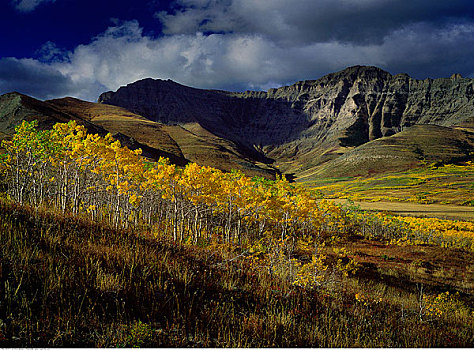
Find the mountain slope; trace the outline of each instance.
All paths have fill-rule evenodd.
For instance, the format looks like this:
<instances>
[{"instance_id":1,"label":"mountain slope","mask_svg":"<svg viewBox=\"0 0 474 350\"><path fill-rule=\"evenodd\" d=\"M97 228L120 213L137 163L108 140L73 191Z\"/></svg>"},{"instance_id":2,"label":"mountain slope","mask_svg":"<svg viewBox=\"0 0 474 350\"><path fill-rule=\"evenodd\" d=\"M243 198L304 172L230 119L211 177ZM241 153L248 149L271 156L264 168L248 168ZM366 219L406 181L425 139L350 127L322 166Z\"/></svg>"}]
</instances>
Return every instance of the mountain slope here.
<instances>
[{"instance_id":1,"label":"mountain slope","mask_svg":"<svg viewBox=\"0 0 474 350\"><path fill-rule=\"evenodd\" d=\"M162 130L162 125L153 122L145 118L120 107L101 105L72 98L62 98L64 99L49 100L47 102L64 112L77 117L86 119L92 123L100 126L112 134L116 134L126 135L134 141L155 149L159 151L163 157L169 158L172 162L182 165L186 164L187 162L177 144L166 132Z\"/></svg>"},{"instance_id":2,"label":"mountain slope","mask_svg":"<svg viewBox=\"0 0 474 350\"><path fill-rule=\"evenodd\" d=\"M6 94L0 96L0 138L10 138L14 133L15 126L19 124L24 120L29 121L38 120L38 128L43 130L52 128L53 125L59 122L64 123L74 120L79 124L85 126L90 133L97 133L104 136L108 131L99 124L93 122L85 109L80 113L74 113L72 107L71 111L47 102L40 101L25 95L14 92ZM134 139L122 133L110 130L114 137L120 140L123 145L133 149L141 148L145 157L156 160L161 156L173 157L173 155L162 151L141 143ZM184 159L175 159L179 164L183 165L188 162ZM117 107L109 107L112 109Z\"/></svg>"},{"instance_id":3,"label":"mountain slope","mask_svg":"<svg viewBox=\"0 0 474 350\"><path fill-rule=\"evenodd\" d=\"M197 123L188 123L181 125L166 125L158 123L122 108L110 105L87 102L72 98L64 98L47 101L52 105L64 112L87 120L102 127L112 133L119 133L137 141L141 144L158 150L162 156L169 158L172 163L183 165L189 161L196 162L202 165L212 166L227 171L238 169L250 176L261 176L274 179L275 170L270 168L263 163L259 163L247 157L233 142L220 138L204 129Z\"/></svg>"},{"instance_id":4,"label":"mountain slope","mask_svg":"<svg viewBox=\"0 0 474 350\"><path fill-rule=\"evenodd\" d=\"M353 176L368 176L380 173L404 171L424 164L437 163L453 163L469 159L474 149L474 132L434 125L415 125L389 137L384 137L371 141L349 151L339 157L317 167L301 173L298 181L307 181L313 178Z\"/></svg>"},{"instance_id":5,"label":"mountain slope","mask_svg":"<svg viewBox=\"0 0 474 350\"><path fill-rule=\"evenodd\" d=\"M294 172L299 174L337 157L354 148L372 140L396 134L415 124L429 124L448 126L465 123L472 119L474 108L474 96L473 79L465 79L457 75L443 79L414 80L405 74L392 75L376 67L355 66L323 77L317 80L309 80L265 92L248 91L243 93L196 89L168 81L145 79L120 88L115 92L103 93L99 99L100 103L121 106L150 119L170 125L196 123L213 134L231 141L255 159L271 159L282 172Z\"/></svg>"},{"instance_id":6,"label":"mountain slope","mask_svg":"<svg viewBox=\"0 0 474 350\"><path fill-rule=\"evenodd\" d=\"M96 133L105 131L103 129L95 126L89 122L81 118L71 116L46 103L16 92L12 92L0 96L0 131L3 137L8 137L14 133L15 126L19 124L24 120L28 121L37 120L39 129L48 129L58 122L67 122L73 119L77 121L79 124L84 125L92 132Z\"/></svg>"},{"instance_id":7,"label":"mountain slope","mask_svg":"<svg viewBox=\"0 0 474 350\"><path fill-rule=\"evenodd\" d=\"M422 160L447 162L468 157L474 150L471 133L474 129L474 80L454 75L450 78L415 80L404 74L393 75L375 67L354 66L315 80L309 80L266 91L247 91L241 93L191 88L171 81L145 79L122 87L115 92L107 92L101 95L98 104L67 98L42 102L14 92L0 96L0 137L7 137L14 132L14 126L23 120L39 119L40 128L48 128L57 122L66 122L73 119L95 133L111 133L132 149L141 147L148 158L168 157L176 164L183 165L190 161L228 171L238 169L251 176L257 175L272 178L277 171L301 180L328 175L364 175L419 166ZM431 129L426 125L438 125Z\"/></svg>"}]
</instances>

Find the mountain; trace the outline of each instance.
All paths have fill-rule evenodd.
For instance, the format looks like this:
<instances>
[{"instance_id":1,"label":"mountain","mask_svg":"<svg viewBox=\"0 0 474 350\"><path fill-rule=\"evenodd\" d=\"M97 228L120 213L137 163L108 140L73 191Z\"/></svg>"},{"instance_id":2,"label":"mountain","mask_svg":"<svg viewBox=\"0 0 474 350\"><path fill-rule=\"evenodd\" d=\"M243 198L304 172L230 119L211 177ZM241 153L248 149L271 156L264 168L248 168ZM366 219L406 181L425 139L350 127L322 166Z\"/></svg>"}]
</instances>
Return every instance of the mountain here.
<instances>
[{"instance_id":1,"label":"mountain","mask_svg":"<svg viewBox=\"0 0 474 350\"><path fill-rule=\"evenodd\" d=\"M114 137L120 140L122 144L129 147L133 144L138 143L154 150L159 154L156 158L160 156L169 158L172 162L180 165L184 165L188 162L183 155L176 143L171 139L167 133L162 130L162 125L152 122L145 118L130 112L126 109L114 106L104 105L84 101L74 98L69 97L60 99L50 100L46 102L59 110L69 115L86 120L100 127L114 135Z\"/></svg>"},{"instance_id":2,"label":"mountain","mask_svg":"<svg viewBox=\"0 0 474 350\"><path fill-rule=\"evenodd\" d=\"M15 126L19 124L24 120L28 121L37 120L39 129L48 129L58 122L67 122L73 119L77 121L80 125L85 125L90 131L95 133L105 131L99 128L83 119L74 117L64 113L47 103L37 100L33 98L16 92L12 92L0 96L0 135L4 138L13 135Z\"/></svg>"},{"instance_id":3,"label":"mountain","mask_svg":"<svg viewBox=\"0 0 474 350\"><path fill-rule=\"evenodd\" d=\"M83 101L71 97L46 101L41 101L19 93L14 92L5 94L0 96L0 139L9 138L14 134L15 126L20 124L22 120L38 120L40 129L50 129L57 122L66 122L73 120L87 128L89 132L104 135L109 132L124 145L132 149L141 148L145 157L156 160L160 157L169 158L172 163L182 166L191 161L202 165L213 166L226 171L234 169L240 170L251 176L259 176L274 179L277 171L269 166L243 154L235 144L231 141L220 138L204 129L197 124L189 124L184 127L176 125L167 125L155 122L120 107Z\"/></svg>"},{"instance_id":4,"label":"mountain","mask_svg":"<svg viewBox=\"0 0 474 350\"><path fill-rule=\"evenodd\" d=\"M417 80L411 78L406 74L392 75L376 67L354 66L339 72L327 75L317 80L302 81L292 85L260 92L248 91L241 93L191 88L171 81L144 79L120 88L115 92L105 92L99 98L99 103L120 106L154 121L170 125L197 125L220 138L232 141L241 153L267 164L271 164L285 173L294 172L298 176L321 167L324 163L337 158L343 154L371 141L397 134L414 125L425 124L444 126L449 134L448 128L458 126L470 128L474 119L474 80L455 75L450 78ZM465 149L466 144L453 142L462 146L458 153L471 152L472 148ZM407 142L402 138L393 138L391 142ZM407 137L417 139L416 133L406 133ZM460 133L453 133L462 138L469 137Z\"/></svg>"},{"instance_id":5,"label":"mountain","mask_svg":"<svg viewBox=\"0 0 474 350\"><path fill-rule=\"evenodd\" d=\"M181 166L190 161L228 171L238 169L251 176L274 178L276 173L285 173L287 177L302 181L324 176L367 176L376 173L407 169L434 162L448 163L469 159L474 151L474 81L455 74L451 78L416 80L405 74L392 75L376 67L355 66L314 80L301 81L292 85L266 91L232 92L192 88L167 80L144 79L101 95L97 104L70 98L42 101L17 93L10 93L0 96L0 138L10 137L20 121L38 119L40 129L49 128L56 123L74 120L87 127L90 132L104 134L108 132L132 149L141 147L146 158L157 159L162 156Z\"/></svg>"}]
</instances>

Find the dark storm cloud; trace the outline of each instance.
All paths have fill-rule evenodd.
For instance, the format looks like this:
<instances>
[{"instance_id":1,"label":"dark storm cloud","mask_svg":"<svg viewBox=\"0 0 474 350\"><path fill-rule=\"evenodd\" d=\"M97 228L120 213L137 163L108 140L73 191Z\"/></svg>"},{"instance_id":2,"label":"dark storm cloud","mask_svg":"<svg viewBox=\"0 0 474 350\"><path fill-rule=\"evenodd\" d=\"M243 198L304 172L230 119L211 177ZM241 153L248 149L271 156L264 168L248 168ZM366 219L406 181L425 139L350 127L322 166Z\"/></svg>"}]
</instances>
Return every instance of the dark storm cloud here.
<instances>
[{"instance_id":1,"label":"dark storm cloud","mask_svg":"<svg viewBox=\"0 0 474 350\"><path fill-rule=\"evenodd\" d=\"M45 64L32 59L0 58L0 93L15 91L41 99L45 99L63 96L70 94L74 94L89 88L73 82L70 77L64 75L54 67Z\"/></svg>"},{"instance_id":2,"label":"dark storm cloud","mask_svg":"<svg viewBox=\"0 0 474 350\"><path fill-rule=\"evenodd\" d=\"M455 73L459 73L465 77L474 78L474 63L472 59L474 55L474 25L470 23L447 24L443 27L438 27L434 24L419 23L395 32L387 37L384 44L380 48L384 58L381 66L393 73L405 72L418 79L448 77Z\"/></svg>"},{"instance_id":3,"label":"dark storm cloud","mask_svg":"<svg viewBox=\"0 0 474 350\"><path fill-rule=\"evenodd\" d=\"M442 26L452 21L472 21L474 16L474 7L471 0L430 1L422 0L399 1L389 0L307 0L294 1L279 0L178 0L182 8L169 12L161 12L156 15L165 25L165 32L171 34L193 33L197 31L208 32L259 33L276 42L282 42L287 45L314 42L336 41L342 43L371 44L380 44L386 36L398 29L420 22L427 22Z\"/></svg>"}]
</instances>

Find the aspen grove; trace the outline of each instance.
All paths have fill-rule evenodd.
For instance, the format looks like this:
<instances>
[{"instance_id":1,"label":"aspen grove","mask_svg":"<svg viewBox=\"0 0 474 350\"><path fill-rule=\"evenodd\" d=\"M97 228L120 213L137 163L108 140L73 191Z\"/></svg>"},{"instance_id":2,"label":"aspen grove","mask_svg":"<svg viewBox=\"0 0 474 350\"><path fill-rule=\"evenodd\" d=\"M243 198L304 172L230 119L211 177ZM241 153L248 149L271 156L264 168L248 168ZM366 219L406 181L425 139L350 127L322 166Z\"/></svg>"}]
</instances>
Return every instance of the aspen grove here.
<instances>
[{"instance_id":1,"label":"aspen grove","mask_svg":"<svg viewBox=\"0 0 474 350\"><path fill-rule=\"evenodd\" d=\"M291 184L283 177L273 181L260 178L250 178L237 171L226 173L216 169L191 163L184 168L176 167L163 157L157 162L151 162L142 157L140 149L132 151L108 134L104 137L87 133L86 129L74 121L56 124L52 130L38 131L36 121L24 122L16 128L16 132L11 141L2 142L5 151L1 164L8 195L15 201L38 207L42 205L54 206L65 212L88 214L95 220L105 220L116 226L145 225L153 227L156 234L170 235L176 241L189 241L195 243L216 238L221 242L241 246L269 234L282 239L304 237L315 238L338 233L346 227L344 212L338 206L319 200L318 195Z\"/></svg>"},{"instance_id":2,"label":"aspen grove","mask_svg":"<svg viewBox=\"0 0 474 350\"><path fill-rule=\"evenodd\" d=\"M58 123L50 130L38 131L36 121L30 122L23 121L10 141L1 142L4 149L0 164L7 197L19 203L37 207L46 206L77 215L85 215L95 221L105 222L113 226L148 231L156 237L166 238L176 242L204 246L216 244L251 258L265 257L265 265L290 271L288 278L300 286L309 287L320 284L325 270L324 257L319 249L328 240L354 233L402 244L424 244L429 243L473 249L474 225L452 226L449 234L433 234L433 221L418 219L419 224L413 227L413 220L397 219L380 214L370 214L336 205L321 198L318 193L290 183L282 176L273 181L257 177L251 178L236 170L228 173L213 168L190 163L184 168L171 164L164 157L153 163L141 156L141 149L130 150L109 134L103 136L87 133L85 128L74 121ZM310 263L303 263L294 258L298 248L311 251L313 257ZM356 269L353 259L346 264L337 266L343 274Z\"/></svg>"}]
</instances>

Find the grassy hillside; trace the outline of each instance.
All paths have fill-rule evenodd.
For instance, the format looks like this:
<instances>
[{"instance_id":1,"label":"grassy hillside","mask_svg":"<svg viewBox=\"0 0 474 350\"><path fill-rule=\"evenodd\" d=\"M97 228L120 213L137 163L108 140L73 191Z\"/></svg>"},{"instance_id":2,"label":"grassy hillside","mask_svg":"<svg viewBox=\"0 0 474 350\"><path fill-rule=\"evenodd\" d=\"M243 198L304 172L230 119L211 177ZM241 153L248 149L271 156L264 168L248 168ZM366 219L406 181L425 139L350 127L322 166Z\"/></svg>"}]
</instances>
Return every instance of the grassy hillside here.
<instances>
[{"instance_id":1,"label":"grassy hillside","mask_svg":"<svg viewBox=\"0 0 474 350\"><path fill-rule=\"evenodd\" d=\"M95 124L99 125L113 134L119 133L132 136L136 140L151 147L164 151L176 157L183 157L182 153L175 141L163 129L163 125L158 123L153 122L139 115L133 113L123 108L114 106L88 102L73 98L64 98L48 101L48 103L63 111L86 119Z\"/></svg>"},{"instance_id":2,"label":"grassy hillside","mask_svg":"<svg viewBox=\"0 0 474 350\"><path fill-rule=\"evenodd\" d=\"M15 132L15 127L20 124L24 120L29 121L37 120L40 129L49 129L55 124L59 122L67 122L75 119L78 123L86 126L90 132L99 133L105 131L101 128L93 125L86 120L79 117L68 114L49 104L19 93L11 92L0 96L0 138L10 138Z\"/></svg>"},{"instance_id":3,"label":"grassy hillside","mask_svg":"<svg viewBox=\"0 0 474 350\"><path fill-rule=\"evenodd\" d=\"M213 247L190 246L151 236L145 232L117 230L76 216L62 215L50 210L37 210L8 203L2 200L0 204L0 280L2 287L0 294L0 345L6 347L26 346L113 347L151 346L264 347L268 346L379 347L470 347L474 339L473 297L472 290L473 254L466 251L429 246L389 246L360 237L336 242L325 248L331 261L326 282L317 288L308 290L292 285L268 269L253 269L242 255ZM346 277L338 274L335 268L339 254L344 249L360 263L357 272Z\"/></svg>"},{"instance_id":4,"label":"grassy hillside","mask_svg":"<svg viewBox=\"0 0 474 350\"><path fill-rule=\"evenodd\" d=\"M164 155L174 163L182 165L184 159L201 165L210 166L227 171L238 169L251 176L262 176L275 179L275 170L265 164L256 162L246 155L245 151L238 148L235 143L219 137L206 130L196 123L189 123L181 125L166 125L152 121L139 115L133 113L123 108L110 105L87 102L72 98L65 98L47 101L64 112L89 120L93 123L102 127L112 133L120 133L126 135L143 144L168 153Z\"/></svg>"},{"instance_id":5,"label":"grassy hillside","mask_svg":"<svg viewBox=\"0 0 474 350\"><path fill-rule=\"evenodd\" d=\"M415 125L401 132L391 136L374 140L346 152L340 156L317 167L297 173L297 180L303 182L318 182L318 179L353 176L368 177L380 174L396 173L433 163L442 164L448 164L473 159L474 149L474 132L470 131L433 125Z\"/></svg>"},{"instance_id":6,"label":"grassy hillside","mask_svg":"<svg viewBox=\"0 0 474 350\"><path fill-rule=\"evenodd\" d=\"M92 121L92 117L93 113L89 110L87 101L82 104L74 104L75 108L70 110L61 108L61 104L56 105L38 100L18 93L9 93L0 96L0 140L7 140L11 138L15 132L15 128L24 121L30 122L34 120L38 121L38 128L42 130L49 130L58 122L66 123L72 120L77 122L80 125L84 125L90 133L95 133L104 136L108 131L99 124ZM177 156L171 152L167 152L165 147L160 146L158 149L139 142L139 141L128 136L113 127L110 132L125 145L132 149L142 149L142 154L148 158L158 160L160 156L166 157L180 165L185 165L188 161L181 156ZM105 115L112 115L116 116L118 121L122 118L132 117L128 111L117 108L104 108L99 111ZM67 98L63 101L80 101L72 98ZM160 140L159 145L166 145L166 140ZM80 114L75 112L80 110Z\"/></svg>"}]
</instances>

